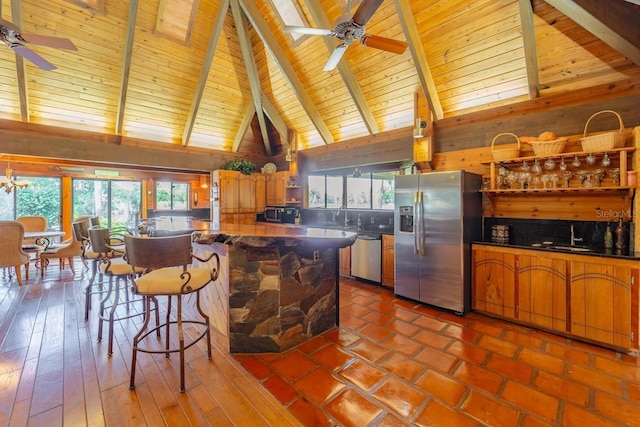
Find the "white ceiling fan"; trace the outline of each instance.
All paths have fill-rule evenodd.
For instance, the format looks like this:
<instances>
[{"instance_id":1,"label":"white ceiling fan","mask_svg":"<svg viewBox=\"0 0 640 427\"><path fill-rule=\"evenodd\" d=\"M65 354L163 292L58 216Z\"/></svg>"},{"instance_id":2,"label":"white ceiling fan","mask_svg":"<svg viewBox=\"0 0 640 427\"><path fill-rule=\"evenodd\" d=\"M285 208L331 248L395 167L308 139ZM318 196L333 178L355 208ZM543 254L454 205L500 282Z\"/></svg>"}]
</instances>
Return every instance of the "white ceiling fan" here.
<instances>
[{"instance_id":1,"label":"white ceiling fan","mask_svg":"<svg viewBox=\"0 0 640 427\"><path fill-rule=\"evenodd\" d=\"M313 35L331 36L336 37L344 42L337 46L331 55L322 71L329 71L334 69L344 54L348 46L357 40L363 45L399 54L403 53L408 46L407 42L392 39L369 34L365 34L365 26L384 0L363 0L351 19L338 22L333 30L302 27L298 26L285 26L284 31L290 33L297 33ZM352 9L348 0L348 13Z\"/></svg>"},{"instance_id":2,"label":"white ceiling fan","mask_svg":"<svg viewBox=\"0 0 640 427\"><path fill-rule=\"evenodd\" d=\"M69 50L78 50L70 39L56 37L21 33L20 28L11 23L0 18L0 42L4 43L12 49L17 54L28 60L43 70L53 70L57 67L41 56L25 46L25 43Z\"/></svg>"}]
</instances>

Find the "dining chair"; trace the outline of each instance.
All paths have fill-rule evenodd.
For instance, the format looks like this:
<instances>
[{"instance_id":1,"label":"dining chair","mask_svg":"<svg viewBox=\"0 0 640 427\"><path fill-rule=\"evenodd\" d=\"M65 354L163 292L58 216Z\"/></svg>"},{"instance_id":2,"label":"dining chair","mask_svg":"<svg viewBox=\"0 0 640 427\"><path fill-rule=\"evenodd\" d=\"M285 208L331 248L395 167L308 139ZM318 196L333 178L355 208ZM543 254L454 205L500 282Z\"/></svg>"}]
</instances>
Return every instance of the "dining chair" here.
<instances>
[{"instance_id":1,"label":"dining chair","mask_svg":"<svg viewBox=\"0 0 640 427\"><path fill-rule=\"evenodd\" d=\"M130 304L134 302L130 300L128 287L129 275L132 271L131 266L124 259L125 254L122 250L124 242L115 247L111 245L119 240L111 236L109 229L97 226L93 226L88 229L92 250L99 254L98 268L100 273L108 277L108 286L100 301L98 335L98 342L102 341L103 324L106 320L108 324L108 356L113 354L113 336L114 322L141 315L144 312L137 312L130 315ZM118 314L117 309L122 304L126 304L126 312ZM136 274L140 274L144 271L137 267L133 269ZM122 295L126 299L121 303Z\"/></svg>"},{"instance_id":2,"label":"dining chair","mask_svg":"<svg viewBox=\"0 0 640 427\"><path fill-rule=\"evenodd\" d=\"M44 216L24 216L16 218L16 221L22 224L25 232L34 232L45 231L47 230L48 222ZM38 243L38 238L28 239L23 240L23 250L30 255L30 260L34 260L36 264L39 262L39 258L41 253L44 249L42 245ZM26 273L28 279L29 262L26 265L27 272Z\"/></svg>"},{"instance_id":3,"label":"dining chair","mask_svg":"<svg viewBox=\"0 0 640 427\"><path fill-rule=\"evenodd\" d=\"M40 262L41 276L44 276L46 266L51 259L58 259L59 261L60 270L64 269L65 260L68 261L71 272L75 275L75 271L74 260L76 256L82 257L84 250L83 242L74 231L71 238L64 241L59 246L44 250L40 255ZM80 222L84 220L84 218L80 218L72 223L72 228L76 222Z\"/></svg>"},{"instance_id":4,"label":"dining chair","mask_svg":"<svg viewBox=\"0 0 640 427\"><path fill-rule=\"evenodd\" d=\"M211 341L208 315L202 309L200 303L200 291L208 284L217 280L220 266L219 256L214 253L207 259L200 259L191 253L191 235L184 235L161 237L140 237L125 234L126 260L131 266L131 279L133 292L142 296L145 302L145 311L144 322L137 334L133 337L130 389L135 389L136 360L138 352L164 354L168 358L171 353L179 352L180 362L180 392L185 392L185 382L184 351L206 337L208 359L211 360ZM163 324L156 324L155 328L148 329L151 314L151 300L161 296L167 296L166 318ZM203 320L183 318L183 296L196 293L196 308ZM161 329L165 331L165 349L158 349L154 344L147 346L141 345L144 338L155 332L159 338ZM183 331L183 323L202 325L201 331L186 344ZM190 266L194 258L205 263L215 257L213 269L199 267L195 268ZM171 347L170 331L173 324L178 334L178 347ZM172 299L177 296L177 312L174 321L171 317ZM137 277L135 268L144 268L144 273Z\"/></svg>"},{"instance_id":5,"label":"dining chair","mask_svg":"<svg viewBox=\"0 0 640 427\"><path fill-rule=\"evenodd\" d=\"M21 267L25 264L26 270L26 277L28 280L28 266L30 259L29 254L25 252L22 248L24 233L24 226L20 223L16 221L0 221L0 247L0 267L14 267L16 273L18 284L22 285Z\"/></svg>"}]
</instances>

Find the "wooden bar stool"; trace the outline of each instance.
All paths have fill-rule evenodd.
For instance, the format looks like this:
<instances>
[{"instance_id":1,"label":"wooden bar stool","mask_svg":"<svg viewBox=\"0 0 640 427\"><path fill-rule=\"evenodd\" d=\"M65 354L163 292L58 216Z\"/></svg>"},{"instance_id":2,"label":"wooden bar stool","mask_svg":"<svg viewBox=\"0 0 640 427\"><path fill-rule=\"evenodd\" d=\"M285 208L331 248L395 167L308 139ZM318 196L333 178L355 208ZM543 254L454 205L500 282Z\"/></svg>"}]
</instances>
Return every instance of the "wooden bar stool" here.
<instances>
[{"instance_id":1,"label":"wooden bar stool","mask_svg":"<svg viewBox=\"0 0 640 427\"><path fill-rule=\"evenodd\" d=\"M207 259L200 259L191 253L191 235L185 235L161 237L136 237L125 234L124 238L128 263L132 266L130 279L135 293L143 296L145 300L145 316L144 323L133 339L133 344L130 389L135 389L135 380L137 352L162 353L168 358L171 353L178 352L180 356L180 392L185 392L184 367L184 351L206 336L208 359L211 360L211 344L209 318L203 311L200 304L200 290L218 278L220 261L218 255L214 253ZM160 296L168 296L166 319L164 323L152 329L147 329L151 313L151 299ZM182 297L196 292L196 307L203 320L183 319ZM140 342L155 331L158 337L161 329L165 329L165 348L156 350L149 347L141 347ZM183 323L203 325L202 332L185 345L183 330ZM215 257L215 265L214 269L189 267L193 258L205 262ZM176 348L170 348L170 325L176 325L180 345ZM177 312L175 320L171 320L172 296L177 296ZM135 267L141 267L146 270L143 275L136 277Z\"/></svg>"}]
</instances>

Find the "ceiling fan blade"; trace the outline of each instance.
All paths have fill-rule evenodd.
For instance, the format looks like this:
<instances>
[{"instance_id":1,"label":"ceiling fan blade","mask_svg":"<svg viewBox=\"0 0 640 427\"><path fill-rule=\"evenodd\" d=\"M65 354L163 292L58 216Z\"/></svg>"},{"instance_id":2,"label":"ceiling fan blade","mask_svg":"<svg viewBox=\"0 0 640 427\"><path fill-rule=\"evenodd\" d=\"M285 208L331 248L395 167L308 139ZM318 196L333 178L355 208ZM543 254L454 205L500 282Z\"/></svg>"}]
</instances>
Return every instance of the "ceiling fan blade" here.
<instances>
[{"instance_id":1,"label":"ceiling fan blade","mask_svg":"<svg viewBox=\"0 0 640 427\"><path fill-rule=\"evenodd\" d=\"M329 58L322 71L330 71L336 68L337 64L341 59L346 51L348 45L342 44L336 47Z\"/></svg>"},{"instance_id":2,"label":"ceiling fan blade","mask_svg":"<svg viewBox=\"0 0 640 427\"><path fill-rule=\"evenodd\" d=\"M4 26L12 30L16 33L20 33L21 32L20 28L15 25L12 23L1 18L0 19L0 25L3 26Z\"/></svg>"},{"instance_id":3,"label":"ceiling fan blade","mask_svg":"<svg viewBox=\"0 0 640 427\"><path fill-rule=\"evenodd\" d=\"M361 26L364 26L370 20L373 15L383 2L383 0L363 0L353 16L352 21Z\"/></svg>"},{"instance_id":4,"label":"ceiling fan blade","mask_svg":"<svg viewBox=\"0 0 640 427\"><path fill-rule=\"evenodd\" d=\"M29 43L44 46L62 49L73 50L78 50L71 40L64 38L31 34L21 34L22 38Z\"/></svg>"},{"instance_id":5,"label":"ceiling fan blade","mask_svg":"<svg viewBox=\"0 0 640 427\"><path fill-rule=\"evenodd\" d=\"M283 30L287 33L297 33L313 35L320 35L327 36L333 34L333 30L324 29L320 29L304 27L296 26L285 26Z\"/></svg>"},{"instance_id":6,"label":"ceiling fan blade","mask_svg":"<svg viewBox=\"0 0 640 427\"><path fill-rule=\"evenodd\" d=\"M19 44L14 44L9 46L19 55L28 60L40 68L47 71L52 70L58 68L39 55L28 48Z\"/></svg>"},{"instance_id":7,"label":"ceiling fan blade","mask_svg":"<svg viewBox=\"0 0 640 427\"><path fill-rule=\"evenodd\" d=\"M408 42L367 34L365 34L360 40L361 44L370 47L387 51L398 54L402 54L408 46Z\"/></svg>"}]
</instances>

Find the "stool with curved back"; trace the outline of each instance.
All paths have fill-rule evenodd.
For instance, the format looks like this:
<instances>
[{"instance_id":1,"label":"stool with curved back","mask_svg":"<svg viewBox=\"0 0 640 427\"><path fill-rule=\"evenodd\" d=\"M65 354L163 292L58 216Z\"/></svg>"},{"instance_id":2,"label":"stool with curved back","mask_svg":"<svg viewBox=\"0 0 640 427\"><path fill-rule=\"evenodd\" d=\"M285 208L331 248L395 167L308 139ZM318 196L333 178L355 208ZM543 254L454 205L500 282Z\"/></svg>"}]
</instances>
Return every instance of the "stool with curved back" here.
<instances>
[{"instance_id":1,"label":"stool with curved back","mask_svg":"<svg viewBox=\"0 0 640 427\"><path fill-rule=\"evenodd\" d=\"M90 226L89 218L87 217L79 221L72 222L73 231L75 238L82 242L83 249L81 257L85 266L86 266L90 260L92 264L91 270L92 268L91 276L87 285L84 290L85 294L85 311L84 320L87 321L89 316L89 311L91 307L91 298L93 294L99 294L103 292L102 285L102 279L97 283L99 288L96 292L93 290L95 279L98 272L98 266L100 259L100 254L92 250L88 230Z\"/></svg>"},{"instance_id":2,"label":"stool with curved back","mask_svg":"<svg viewBox=\"0 0 640 427\"><path fill-rule=\"evenodd\" d=\"M128 263L132 266L144 268L145 273L138 277L133 269L130 278L134 292L145 297L145 316L143 325L133 339L130 389L135 389L135 380L137 352L162 353L167 357L172 353L178 352L180 356L180 392L185 392L184 367L184 351L206 336L208 357L211 361L211 343L209 319L200 306L200 290L218 278L220 262L218 255L214 253L207 259L200 259L191 253L191 235L185 235L162 237L139 237L124 235ZM160 296L168 296L167 310L165 323L148 330L148 325L151 314L151 299ZM195 320L183 319L182 296L196 292L196 308L203 320ZM165 329L165 349L159 350L140 346L142 340L154 331L158 337L161 329ZM203 330L186 345L183 330L183 323L203 325ZM189 267L193 258L205 262L215 257L215 265L214 269ZM177 327L179 346L175 348L170 348L170 334L171 324ZM171 301L173 296L177 296L177 312L175 320L171 320Z\"/></svg>"},{"instance_id":3,"label":"stool with curved back","mask_svg":"<svg viewBox=\"0 0 640 427\"><path fill-rule=\"evenodd\" d=\"M108 356L113 354L113 337L114 321L127 319L144 314L140 312L129 314L129 307L131 302L129 298L128 279L133 268L124 260L123 243L115 247L111 245L122 241L113 237L108 229L97 226L93 226L88 229L89 237L93 251L99 254L98 266L99 274L108 276L108 286L100 301L98 335L98 341L102 341L103 322L108 321ZM116 311L121 304L120 300L123 293L125 297L126 313L117 315ZM135 274L141 274L143 269L134 267ZM113 282L115 277L115 287Z\"/></svg>"}]
</instances>

